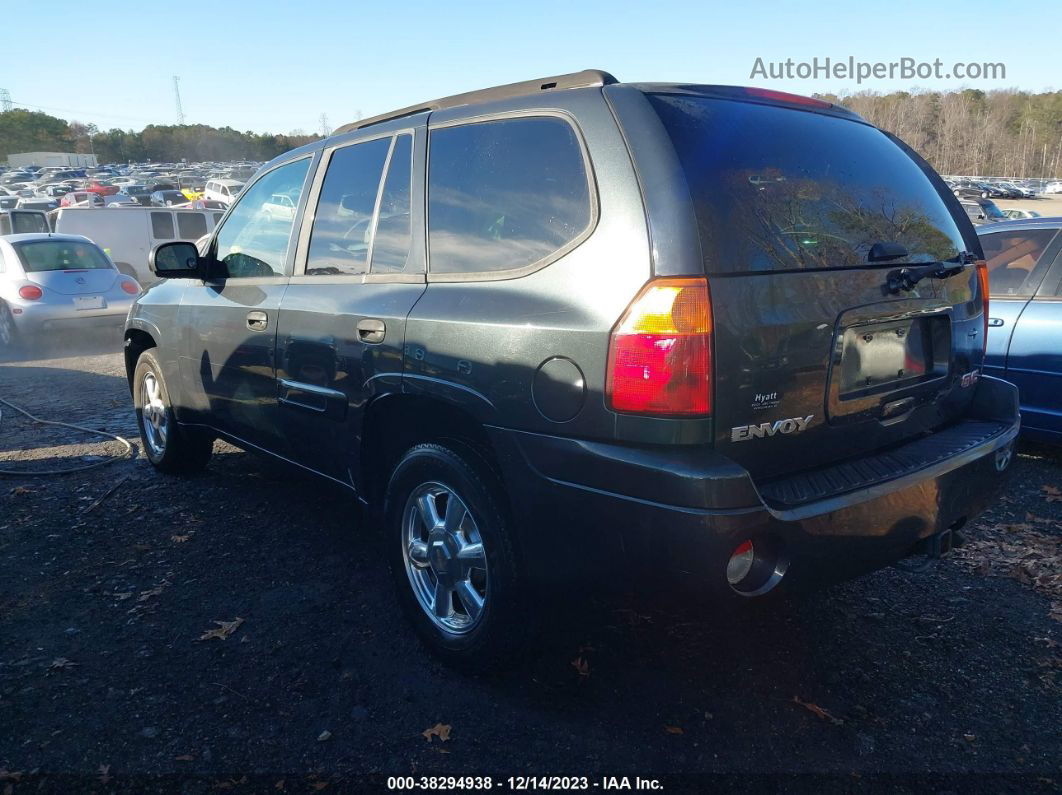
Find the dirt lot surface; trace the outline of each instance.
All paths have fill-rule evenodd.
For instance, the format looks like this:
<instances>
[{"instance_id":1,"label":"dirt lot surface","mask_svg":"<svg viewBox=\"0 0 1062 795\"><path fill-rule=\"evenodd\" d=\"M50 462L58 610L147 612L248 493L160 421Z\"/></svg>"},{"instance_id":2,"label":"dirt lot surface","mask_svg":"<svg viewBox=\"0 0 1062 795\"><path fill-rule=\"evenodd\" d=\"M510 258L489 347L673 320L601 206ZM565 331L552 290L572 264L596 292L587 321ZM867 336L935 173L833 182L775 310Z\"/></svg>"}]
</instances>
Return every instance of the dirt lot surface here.
<instances>
[{"instance_id":1,"label":"dirt lot surface","mask_svg":"<svg viewBox=\"0 0 1062 795\"><path fill-rule=\"evenodd\" d=\"M705 605L682 606L643 591L603 602L580 598L574 627L560 630L518 669L489 678L470 678L446 669L421 650L399 614L377 535L358 524L356 506L343 491L221 444L206 475L188 480L158 476L141 456L72 476L0 478L0 792L168 791L297 792L384 789L389 775L494 776L495 790L507 790L510 775L589 776L588 790L604 790L609 775L664 779L666 791L1037 791L1058 791L1062 781L1062 610L1059 606L1059 544L1062 534L1062 463L1051 451L1024 451L998 506L968 530L970 543L927 575L887 570L783 606L720 616ZM120 355L88 348L0 364L0 396L40 415L136 437ZM1 407L0 468L54 467L121 453L120 445L61 428L41 427Z\"/></svg>"}]
</instances>

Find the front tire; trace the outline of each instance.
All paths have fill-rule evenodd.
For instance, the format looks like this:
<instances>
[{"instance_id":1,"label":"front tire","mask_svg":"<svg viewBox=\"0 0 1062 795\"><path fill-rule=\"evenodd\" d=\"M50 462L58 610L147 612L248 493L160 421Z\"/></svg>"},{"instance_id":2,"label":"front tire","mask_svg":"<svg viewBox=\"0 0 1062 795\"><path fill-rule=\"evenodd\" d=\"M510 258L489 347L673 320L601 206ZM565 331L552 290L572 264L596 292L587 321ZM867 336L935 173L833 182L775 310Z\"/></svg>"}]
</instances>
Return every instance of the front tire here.
<instances>
[{"instance_id":1,"label":"front tire","mask_svg":"<svg viewBox=\"0 0 1062 795\"><path fill-rule=\"evenodd\" d=\"M532 633L527 588L512 538L512 527L499 483L482 458L470 450L422 443L408 450L394 469L386 492L385 521L390 562L400 604L421 640L445 661L465 670L483 671L500 667L516 659Z\"/></svg>"},{"instance_id":2,"label":"front tire","mask_svg":"<svg viewBox=\"0 0 1062 795\"><path fill-rule=\"evenodd\" d=\"M162 369L156 356L150 349L142 353L138 359L133 378L133 396L142 445L148 459L155 468L168 474L188 474L202 471L211 457L214 439L202 432L180 427L176 421Z\"/></svg>"}]
</instances>

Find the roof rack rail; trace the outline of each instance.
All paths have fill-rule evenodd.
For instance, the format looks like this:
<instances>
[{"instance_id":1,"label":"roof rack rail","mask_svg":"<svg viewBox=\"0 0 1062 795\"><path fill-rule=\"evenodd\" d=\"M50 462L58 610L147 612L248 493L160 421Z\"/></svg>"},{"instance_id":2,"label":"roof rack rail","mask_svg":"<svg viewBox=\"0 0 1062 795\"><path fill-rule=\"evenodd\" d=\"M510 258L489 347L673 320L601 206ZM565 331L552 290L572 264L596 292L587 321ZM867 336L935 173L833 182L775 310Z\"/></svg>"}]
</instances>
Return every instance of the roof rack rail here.
<instances>
[{"instance_id":1,"label":"roof rack rail","mask_svg":"<svg viewBox=\"0 0 1062 795\"><path fill-rule=\"evenodd\" d=\"M471 104L505 99L548 91L608 85L619 82L614 76L602 70L589 69L578 72L541 78L482 89L428 101L343 125L334 131L333 135L345 133L384 122L431 111Z\"/></svg>"}]
</instances>

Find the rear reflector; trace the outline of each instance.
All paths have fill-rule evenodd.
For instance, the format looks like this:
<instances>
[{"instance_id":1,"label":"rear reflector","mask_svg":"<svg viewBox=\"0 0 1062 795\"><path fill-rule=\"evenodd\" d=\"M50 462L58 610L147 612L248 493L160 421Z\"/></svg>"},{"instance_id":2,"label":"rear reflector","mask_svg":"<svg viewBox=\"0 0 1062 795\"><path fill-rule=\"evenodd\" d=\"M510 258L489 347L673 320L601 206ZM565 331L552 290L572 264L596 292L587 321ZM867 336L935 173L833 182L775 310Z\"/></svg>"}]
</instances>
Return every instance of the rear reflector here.
<instances>
[{"instance_id":1,"label":"rear reflector","mask_svg":"<svg viewBox=\"0 0 1062 795\"><path fill-rule=\"evenodd\" d=\"M703 416L711 413L712 371L711 344L711 306L707 280L703 278L676 278L651 280L637 295L613 330L610 341L606 382L606 393L610 405L615 411L667 416Z\"/></svg>"},{"instance_id":2,"label":"rear reflector","mask_svg":"<svg viewBox=\"0 0 1062 795\"><path fill-rule=\"evenodd\" d=\"M121 289L131 295L137 295L141 292L139 286L135 281L128 279L121 280Z\"/></svg>"},{"instance_id":3,"label":"rear reflector","mask_svg":"<svg viewBox=\"0 0 1062 795\"><path fill-rule=\"evenodd\" d=\"M975 264L977 271L978 282L981 294L983 309L983 347L985 350L987 346L989 315L989 278L987 264L985 260L977 260Z\"/></svg>"},{"instance_id":4,"label":"rear reflector","mask_svg":"<svg viewBox=\"0 0 1062 795\"><path fill-rule=\"evenodd\" d=\"M43 292L41 288L35 285L26 285L19 288L18 293L21 298L33 301L38 300L43 297Z\"/></svg>"},{"instance_id":5,"label":"rear reflector","mask_svg":"<svg viewBox=\"0 0 1062 795\"><path fill-rule=\"evenodd\" d=\"M755 551L751 541L745 541L734 550L727 564L726 573L727 579L731 586L735 586L742 582L750 573L755 559Z\"/></svg>"}]
</instances>

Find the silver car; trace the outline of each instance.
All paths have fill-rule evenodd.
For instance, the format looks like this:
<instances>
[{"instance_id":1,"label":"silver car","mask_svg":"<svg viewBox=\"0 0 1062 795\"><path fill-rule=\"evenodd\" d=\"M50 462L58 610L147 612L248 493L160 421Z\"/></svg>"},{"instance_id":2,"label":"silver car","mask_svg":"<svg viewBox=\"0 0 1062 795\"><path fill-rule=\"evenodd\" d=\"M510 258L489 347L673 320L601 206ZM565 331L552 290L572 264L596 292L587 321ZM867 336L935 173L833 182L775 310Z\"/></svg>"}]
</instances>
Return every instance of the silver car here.
<instances>
[{"instance_id":1,"label":"silver car","mask_svg":"<svg viewBox=\"0 0 1062 795\"><path fill-rule=\"evenodd\" d=\"M68 330L76 332L97 328L121 328L132 304L141 291L140 285L132 278L119 272L111 260L95 243L83 236L36 233L0 235L0 349L11 346L21 337L30 337L43 332Z\"/></svg>"}]
</instances>

